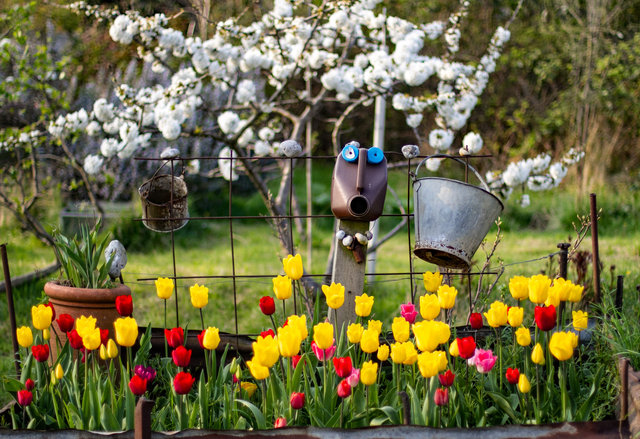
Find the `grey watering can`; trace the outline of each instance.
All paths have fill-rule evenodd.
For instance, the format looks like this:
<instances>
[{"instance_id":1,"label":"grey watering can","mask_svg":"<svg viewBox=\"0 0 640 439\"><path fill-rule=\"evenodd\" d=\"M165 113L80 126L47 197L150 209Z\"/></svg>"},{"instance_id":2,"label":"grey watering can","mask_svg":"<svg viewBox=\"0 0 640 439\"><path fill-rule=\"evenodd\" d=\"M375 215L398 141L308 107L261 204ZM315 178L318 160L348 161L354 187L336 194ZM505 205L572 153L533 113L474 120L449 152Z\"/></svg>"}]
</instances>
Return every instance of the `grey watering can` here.
<instances>
[{"instance_id":1,"label":"grey watering can","mask_svg":"<svg viewBox=\"0 0 640 439\"><path fill-rule=\"evenodd\" d=\"M441 154L436 154L426 158L417 166L413 181L414 199L415 244L414 253L419 258L442 267L457 268L468 268L477 249L504 207L502 202L490 192L489 188L477 171L460 159ZM437 177L428 177L418 178L418 170L428 158L449 158L468 166L480 181L482 188L460 181Z\"/></svg>"}]
</instances>

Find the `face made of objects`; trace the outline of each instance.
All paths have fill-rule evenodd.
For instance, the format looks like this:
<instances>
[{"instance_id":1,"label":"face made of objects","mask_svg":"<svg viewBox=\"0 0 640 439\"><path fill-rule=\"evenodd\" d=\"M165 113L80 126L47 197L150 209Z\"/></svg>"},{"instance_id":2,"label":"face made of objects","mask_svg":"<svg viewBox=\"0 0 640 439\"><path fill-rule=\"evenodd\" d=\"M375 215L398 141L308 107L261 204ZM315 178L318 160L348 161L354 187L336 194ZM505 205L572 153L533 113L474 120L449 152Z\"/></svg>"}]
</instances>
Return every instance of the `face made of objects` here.
<instances>
[{"instance_id":1,"label":"face made of objects","mask_svg":"<svg viewBox=\"0 0 640 439\"><path fill-rule=\"evenodd\" d=\"M387 161L381 149L376 147L368 148L358 148L356 144L348 143L343 149L337 158L333 174L331 192L331 208L335 217L342 220L373 221L381 215L384 205L387 188Z\"/></svg>"}]
</instances>

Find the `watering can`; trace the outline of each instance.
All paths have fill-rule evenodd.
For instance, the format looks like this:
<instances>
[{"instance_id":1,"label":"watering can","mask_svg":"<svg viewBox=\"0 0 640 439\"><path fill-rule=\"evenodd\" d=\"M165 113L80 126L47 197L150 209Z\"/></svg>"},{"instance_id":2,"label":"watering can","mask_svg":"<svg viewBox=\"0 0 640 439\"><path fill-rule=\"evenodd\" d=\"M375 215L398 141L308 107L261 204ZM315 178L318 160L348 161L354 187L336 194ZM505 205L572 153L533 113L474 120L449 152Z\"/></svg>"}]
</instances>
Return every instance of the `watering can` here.
<instances>
[{"instance_id":1,"label":"watering can","mask_svg":"<svg viewBox=\"0 0 640 439\"><path fill-rule=\"evenodd\" d=\"M489 230L504 208L503 204L490 190L486 183L476 170L461 159L442 154L438 154L427 157L420 162L413 177L415 237L414 254L419 258L442 267L453 268L469 268L473 256ZM449 158L461 163L471 169L481 183L482 187L455 180L437 177L428 177L418 178L418 170L428 158Z\"/></svg>"}]
</instances>

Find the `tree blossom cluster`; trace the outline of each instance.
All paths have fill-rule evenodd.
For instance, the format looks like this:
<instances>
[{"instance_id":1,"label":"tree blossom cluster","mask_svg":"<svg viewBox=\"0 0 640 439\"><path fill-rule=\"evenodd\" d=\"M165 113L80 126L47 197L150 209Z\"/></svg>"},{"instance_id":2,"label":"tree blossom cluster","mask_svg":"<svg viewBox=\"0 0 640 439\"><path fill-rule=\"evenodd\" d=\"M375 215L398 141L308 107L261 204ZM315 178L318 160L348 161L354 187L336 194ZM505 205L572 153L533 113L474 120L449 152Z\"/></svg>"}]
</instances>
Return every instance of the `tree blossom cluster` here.
<instances>
[{"instance_id":1,"label":"tree blossom cluster","mask_svg":"<svg viewBox=\"0 0 640 439\"><path fill-rule=\"evenodd\" d=\"M468 13L469 1L461 1L459 9L445 21L415 24L401 18L386 15L377 7L381 0L363 0L352 2L327 1L321 7L299 1L275 0L273 8L249 25L240 25L234 18L217 23L210 38L204 41L197 37L185 37L183 33L170 27L168 18L161 13L147 18L132 10L122 14L114 10L98 9L80 2L69 5L70 9L110 23L109 34L114 41L125 45L136 44L139 56L156 72L171 72L168 83L134 89L123 83L116 92L120 102L115 104L99 98L89 114L83 110L60 117L49 125L49 134L58 138L79 130L102 139L98 153L88 154L84 161L85 172L99 174L103 162L116 157L126 159L150 144L152 133L159 133L167 142L194 134L189 127L195 116L205 114L205 131L222 149L217 152L227 158L234 154L263 156L283 153L278 146L295 120L294 108L301 103L314 108L332 100L347 105L369 105L376 95L391 96L392 107L406 115L406 123L418 133L428 111L433 114L436 127L427 134L428 145L437 152L451 152L457 132L464 128L511 33L499 25L480 61L464 63L453 59L459 49L461 22ZM565 160L549 165L548 155L509 164L505 172L491 172L491 187L508 197L511 188L525 183L532 191L558 186L570 161ZM461 140L460 155L477 154L483 146L481 134L468 131ZM230 160L218 160L220 175L227 179L237 179L236 165ZM438 56L429 55L429 41L444 39L446 53ZM313 84L314 95L294 87L294 79L297 86L307 80ZM430 159L427 168L437 171L440 159ZM217 104L205 99L213 94L225 97ZM431 95L424 92L426 86L436 87Z\"/></svg>"}]
</instances>

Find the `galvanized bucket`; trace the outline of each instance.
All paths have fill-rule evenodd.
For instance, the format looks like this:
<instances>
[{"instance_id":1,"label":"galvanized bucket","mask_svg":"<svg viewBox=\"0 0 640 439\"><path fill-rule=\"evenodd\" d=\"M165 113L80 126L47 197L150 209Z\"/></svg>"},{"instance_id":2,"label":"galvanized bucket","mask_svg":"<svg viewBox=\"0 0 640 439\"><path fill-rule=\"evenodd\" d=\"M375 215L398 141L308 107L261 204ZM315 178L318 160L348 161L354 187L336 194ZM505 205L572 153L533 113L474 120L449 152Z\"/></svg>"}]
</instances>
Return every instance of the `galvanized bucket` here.
<instances>
[{"instance_id":1,"label":"galvanized bucket","mask_svg":"<svg viewBox=\"0 0 640 439\"><path fill-rule=\"evenodd\" d=\"M504 208L503 204L495 195L491 194L487 185L479 174L473 167L469 166L480 182L483 188L459 181L436 177L417 178L420 167L428 158L450 158L468 166L465 162L457 158L439 154L428 157L421 161L416 170L413 183L414 197L415 244L414 253L419 258L442 267L457 268L468 268L477 249L493 224Z\"/></svg>"},{"instance_id":2,"label":"galvanized bucket","mask_svg":"<svg viewBox=\"0 0 640 439\"><path fill-rule=\"evenodd\" d=\"M188 210L188 202L187 198L188 192L186 184L183 178L167 174L157 175L158 171L156 171L152 178L143 183L139 189L142 206L142 214L143 224L149 229L158 232L168 232L177 230L183 227L187 224L189 215Z\"/></svg>"}]
</instances>

